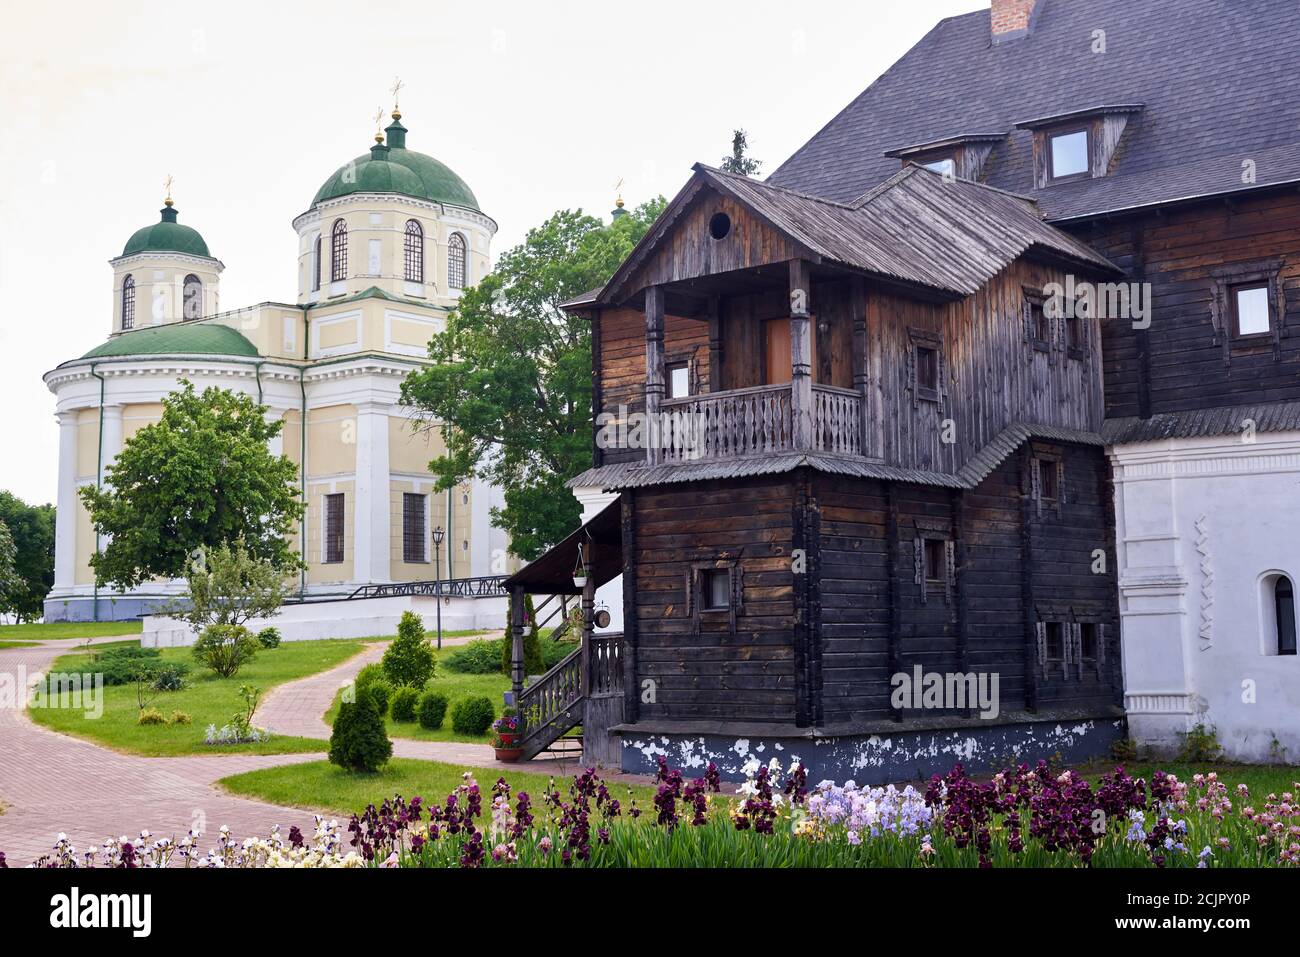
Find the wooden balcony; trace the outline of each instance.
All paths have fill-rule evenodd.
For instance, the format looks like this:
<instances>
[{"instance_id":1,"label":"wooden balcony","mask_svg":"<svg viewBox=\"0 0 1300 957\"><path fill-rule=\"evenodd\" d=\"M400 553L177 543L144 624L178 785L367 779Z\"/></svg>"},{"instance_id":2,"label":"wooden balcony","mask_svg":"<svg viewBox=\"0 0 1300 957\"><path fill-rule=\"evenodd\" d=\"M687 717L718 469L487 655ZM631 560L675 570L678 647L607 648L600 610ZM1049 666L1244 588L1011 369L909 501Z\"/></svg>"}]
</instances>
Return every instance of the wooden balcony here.
<instances>
[{"instance_id":1,"label":"wooden balcony","mask_svg":"<svg viewBox=\"0 0 1300 957\"><path fill-rule=\"evenodd\" d=\"M649 460L663 465L734 459L804 451L840 455L863 455L863 415L861 395L853 391L820 384L812 384L811 426L807 431L808 439L800 443L794 421L792 385L787 383L662 400L660 407L660 433L649 449Z\"/></svg>"}]
</instances>

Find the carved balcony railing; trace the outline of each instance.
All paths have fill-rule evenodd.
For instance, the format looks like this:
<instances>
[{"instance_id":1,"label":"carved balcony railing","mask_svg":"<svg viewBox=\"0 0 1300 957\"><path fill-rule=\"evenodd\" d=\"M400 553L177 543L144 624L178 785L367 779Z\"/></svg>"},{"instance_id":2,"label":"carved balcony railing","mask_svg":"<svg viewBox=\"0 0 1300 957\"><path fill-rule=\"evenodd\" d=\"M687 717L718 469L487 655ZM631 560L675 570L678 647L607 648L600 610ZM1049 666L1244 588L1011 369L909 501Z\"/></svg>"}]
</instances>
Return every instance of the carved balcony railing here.
<instances>
[{"instance_id":1,"label":"carved balcony railing","mask_svg":"<svg viewBox=\"0 0 1300 957\"><path fill-rule=\"evenodd\" d=\"M621 694L623 690L623 662L622 655L623 633L598 633L591 636L589 644L588 684L588 693L593 696Z\"/></svg>"},{"instance_id":2,"label":"carved balcony railing","mask_svg":"<svg viewBox=\"0 0 1300 957\"><path fill-rule=\"evenodd\" d=\"M682 464L700 461L716 461L800 451L796 446L791 385L781 384L661 400L657 435L651 435L653 460L661 464ZM843 455L862 455L862 397L854 391L816 384L812 385L811 445L803 451Z\"/></svg>"}]
</instances>

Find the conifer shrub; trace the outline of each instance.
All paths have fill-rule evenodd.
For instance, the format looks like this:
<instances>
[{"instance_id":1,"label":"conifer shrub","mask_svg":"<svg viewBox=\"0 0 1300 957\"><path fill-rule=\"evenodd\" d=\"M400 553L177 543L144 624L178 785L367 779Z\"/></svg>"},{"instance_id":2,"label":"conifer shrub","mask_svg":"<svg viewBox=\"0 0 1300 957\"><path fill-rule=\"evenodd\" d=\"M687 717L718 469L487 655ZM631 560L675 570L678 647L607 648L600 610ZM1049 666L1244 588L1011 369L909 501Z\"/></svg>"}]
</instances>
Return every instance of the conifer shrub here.
<instances>
[{"instance_id":1,"label":"conifer shrub","mask_svg":"<svg viewBox=\"0 0 1300 957\"><path fill-rule=\"evenodd\" d=\"M369 697L353 703L342 703L336 717L331 735L328 756L330 762L350 771L372 773L380 769L392 756L392 744L387 736L382 716L375 710Z\"/></svg>"},{"instance_id":2,"label":"conifer shrub","mask_svg":"<svg viewBox=\"0 0 1300 957\"><path fill-rule=\"evenodd\" d=\"M448 699L445 694L435 691L430 691L420 696L417 708L417 716L420 726L428 730L437 730L442 727L448 707Z\"/></svg>"},{"instance_id":3,"label":"conifer shrub","mask_svg":"<svg viewBox=\"0 0 1300 957\"><path fill-rule=\"evenodd\" d=\"M408 686L396 688L391 698L390 710L392 719L399 722L414 722L416 718L416 711L420 693L418 689Z\"/></svg>"},{"instance_id":4,"label":"conifer shrub","mask_svg":"<svg viewBox=\"0 0 1300 957\"><path fill-rule=\"evenodd\" d=\"M383 672L394 687L406 686L422 689L435 672L435 661L433 651L428 642L422 620L415 612L405 611L400 619L397 636L385 651L382 661Z\"/></svg>"},{"instance_id":5,"label":"conifer shrub","mask_svg":"<svg viewBox=\"0 0 1300 957\"><path fill-rule=\"evenodd\" d=\"M485 696L475 696L459 700L452 710L452 727L456 733L471 736L479 736L484 735L495 717L495 712L491 699Z\"/></svg>"}]
</instances>

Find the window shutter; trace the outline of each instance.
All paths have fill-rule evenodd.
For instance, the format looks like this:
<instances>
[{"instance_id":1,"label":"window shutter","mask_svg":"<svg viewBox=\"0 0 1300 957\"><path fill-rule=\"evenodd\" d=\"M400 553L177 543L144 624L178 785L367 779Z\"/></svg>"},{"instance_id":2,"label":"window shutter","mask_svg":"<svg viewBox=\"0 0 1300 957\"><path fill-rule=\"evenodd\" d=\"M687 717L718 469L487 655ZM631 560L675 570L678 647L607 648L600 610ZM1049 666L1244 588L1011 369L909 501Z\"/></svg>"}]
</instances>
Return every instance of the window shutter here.
<instances>
[{"instance_id":1,"label":"window shutter","mask_svg":"<svg viewBox=\"0 0 1300 957\"><path fill-rule=\"evenodd\" d=\"M916 348L915 344L909 342L906 352L906 362L905 377L906 389L911 392L914 408L919 404L919 391L917 387L917 367Z\"/></svg>"},{"instance_id":2,"label":"window shutter","mask_svg":"<svg viewBox=\"0 0 1300 957\"><path fill-rule=\"evenodd\" d=\"M1023 341L1027 343L1031 341L1033 337L1033 305L1028 298L1023 300L1022 309Z\"/></svg>"},{"instance_id":3,"label":"window shutter","mask_svg":"<svg viewBox=\"0 0 1300 957\"><path fill-rule=\"evenodd\" d=\"M947 400L948 394L948 386L945 355L942 347L937 347L936 352L937 378L937 391L942 402Z\"/></svg>"},{"instance_id":4,"label":"window shutter","mask_svg":"<svg viewBox=\"0 0 1300 957\"><path fill-rule=\"evenodd\" d=\"M1082 627L1080 623L1076 622L1070 624L1070 644L1073 650L1073 662L1075 665L1076 677L1082 681L1083 673L1082 646L1081 638L1082 634Z\"/></svg>"},{"instance_id":5,"label":"window shutter","mask_svg":"<svg viewBox=\"0 0 1300 957\"><path fill-rule=\"evenodd\" d=\"M1045 678L1047 674L1047 650L1046 623L1040 621L1035 624L1037 655L1039 666Z\"/></svg>"},{"instance_id":6,"label":"window shutter","mask_svg":"<svg viewBox=\"0 0 1300 957\"><path fill-rule=\"evenodd\" d=\"M1056 511L1059 517L1066 497L1065 484L1065 470L1064 459L1060 459L1054 463L1057 477L1056 490L1057 490Z\"/></svg>"},{"instance_id":7,"label":"window shutter","mask_svg":"<svg viewBox=\"0 0 1300 957\"><path fill-rule=\"evenodd\" d=\"M945 582L946 598L950 603L954 595L955 584L955 543L951 540L945 541Z\"/></svg>"},{"instance_id":8,"label":"window shutter","mask_svg":"<svg viewBox=\"0 0 1300 957\"><path fill-rule=\"evenodd\" d=\"M1031 498L1036 506L1037 513L1041 515L1042 507L1041 482L1040 470L1041 466L1041 461L1037 459L1030 459L1030 474Z\"/></svg>"},{"instance_id":9,"label":"window shutter","mask_svg":"<svg viewBox=\"0 0 1300 957\"><path fill-rule=\"evenodd\" d=\"M1064 660L1063 665L1063 677L1068 677L1070 672L1070 665L1074 663L1075 658L1074 653L1074 623L1063 623L1062 627L1063 631L1062 639Z\"/></svg>"},{"instance_id":10,"label":"window shutter","mask_svg":"<svg viewBox=\"0 0 1300 957\"><path fill-rule=\"evenodd\" d=\"M1099 623L1096 626L1097 637L1096 638L1097 643L1096 654L1096 668L1099 679L1104 676L1106 656L1106 625Z\"/></svg>"},{"instance_id":11,"label":"window shutter","mask_svg":"<svg viewBox=\"0 0 1300 957\"><path fill-rule=\"evenodd\" d=\"M919 536L914 538L914 581L919 587L920 600L923 605L927 602L925 570L924 540Z\"/></svg>"}]
</instances>

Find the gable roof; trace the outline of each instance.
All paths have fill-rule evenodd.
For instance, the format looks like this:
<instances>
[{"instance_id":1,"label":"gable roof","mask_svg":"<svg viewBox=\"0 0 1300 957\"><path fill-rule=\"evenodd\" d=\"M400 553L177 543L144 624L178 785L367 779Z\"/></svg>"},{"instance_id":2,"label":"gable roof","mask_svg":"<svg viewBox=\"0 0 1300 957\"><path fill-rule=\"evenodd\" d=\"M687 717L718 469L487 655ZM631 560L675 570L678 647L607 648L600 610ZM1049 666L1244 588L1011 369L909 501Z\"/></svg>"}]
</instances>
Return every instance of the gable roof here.
<instances>
[{"instance_id":1,"label":"gable roof","mask_svg":"<svg viewBox=\"0 0 1300 957\"><path fill-rule=\"evenodd\" d=\"M705 185L736 200L808 251L813 258L958 297L968 296L1020 256L1034 249L1103 272L1119 272L1109 261L1071 236L1043 221L1032 201L970 181L948 179L921 167L909 166L850 203L834 202L696 163L695 174L610 280L599 298L607 303L634 291L624 287L669 234L680 215Z\"/></svg>"},{"instance_id":2,"label":"gable roof","mask_svg":"<svg viewBox=\"0 0 1300 957\"><path fill-rule=\"evenodd\" d=\"M983 170L987 184L1032 195L1051 221L1300 180L1300 74L1294 69L1294 52L1300 44L1300 23L1293 0L1256 0L1237 4L1214 0L1038 0L1033 28L1024 38L993 45L989 9L943 20L771 175L769 182L846 203L897 171L900 160L884 155L913 144L937 142L971 130L1005 131L1008 139L995 147ZM1143 111L1131 118L1108 176L1034 188L1031 130L1015 128L1029 117L1054 117L1103 103L1142 103ZM1258 183L1242 183L1242 162L1253 159ZM1105 53L1092 52L1094 31L1104 30Z\"/></svg>"}]
</instances>

